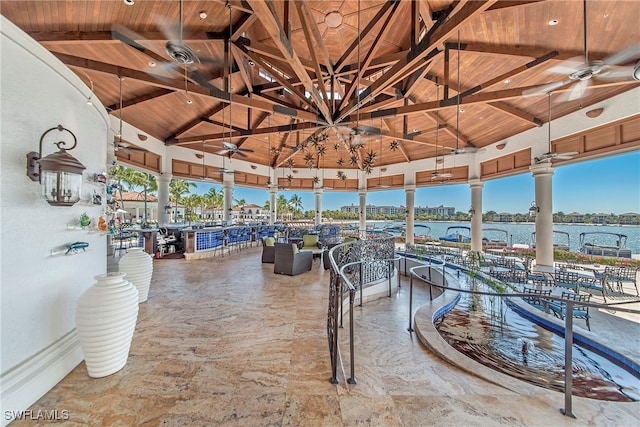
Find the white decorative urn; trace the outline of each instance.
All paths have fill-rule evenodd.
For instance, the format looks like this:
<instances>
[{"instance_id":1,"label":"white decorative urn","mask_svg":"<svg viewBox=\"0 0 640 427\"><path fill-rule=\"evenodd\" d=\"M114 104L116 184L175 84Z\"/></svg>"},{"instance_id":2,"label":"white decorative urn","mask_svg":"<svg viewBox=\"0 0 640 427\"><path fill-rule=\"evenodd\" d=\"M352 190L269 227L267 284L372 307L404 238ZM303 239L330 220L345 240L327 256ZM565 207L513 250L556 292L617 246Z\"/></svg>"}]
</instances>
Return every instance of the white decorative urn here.
<instances>
[{"instance_id":1,"label":"white decorative urn","mask_svg":"<svg viewBox=\"0 0 640 427\"><path fill-rule=\"evenodd\" d=\"M138 314L138 289L125 279L125 273L119 272L114 272L95 276L96 283L83 292L77 301L76 325L81 347L83 352L89 376L95 378L105 377L118 371L124 367L127 361Z\"/></svg>"},{"instance_id":2,"label":"white decorative urn","mask_svg":"<svg viewBox=\"0 0 640 427\"><path fill-rule=\"evenodd\" d=\"M119 272L126 272L126 279L132 283L138 290L139 294L139 303L145 302L147 300L149 291L150 283L153 271L153 261L151 256L144 252L142 248L130 248L126 254L119 260Z\"/></svg>"}]
</instances>

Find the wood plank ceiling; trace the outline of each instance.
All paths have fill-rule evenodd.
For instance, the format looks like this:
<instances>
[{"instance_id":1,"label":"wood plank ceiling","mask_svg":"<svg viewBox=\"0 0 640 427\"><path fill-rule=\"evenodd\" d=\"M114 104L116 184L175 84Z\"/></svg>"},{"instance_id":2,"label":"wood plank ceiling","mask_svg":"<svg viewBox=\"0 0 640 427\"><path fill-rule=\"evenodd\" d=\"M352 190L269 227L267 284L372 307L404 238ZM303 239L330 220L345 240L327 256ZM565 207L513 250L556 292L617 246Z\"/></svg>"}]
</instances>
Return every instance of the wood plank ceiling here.
<instances>
[{"instance_id":1,"label":"wood plank ceiling","mask_svg":"<svg viewBox=\"0 0 640 427\"><path fill-rule=\"evenodd\" d=\"M447 155L456 149L478 149L547 122L549 113L545 90L525 97L545 83L566 82L551 93L551 117L560 117L638 86L631 74L640 55L637 49L605 70L610 74L586 80L590 89L574 99L567 99L577 85L567 74L585 63L584 3L580 1L459 1L437 0L405 1L366 0L356 1L201 1L135 0L131 6L119 0L65 1L1 0L2 14L36 39L80 76L112 114L160 140L199 152L219 153L225 140L247 150L245 160L257 164L283 167L361 169L371 172L372 168ZM640 1L589 0L586 4L587 61L604 60L640 42ZM171 58L164 47L169 39L180 44L180 38L198 59L186 66ZM122 77L122 110L120 106L120 77Z\"/></svg>"}]
</instances>

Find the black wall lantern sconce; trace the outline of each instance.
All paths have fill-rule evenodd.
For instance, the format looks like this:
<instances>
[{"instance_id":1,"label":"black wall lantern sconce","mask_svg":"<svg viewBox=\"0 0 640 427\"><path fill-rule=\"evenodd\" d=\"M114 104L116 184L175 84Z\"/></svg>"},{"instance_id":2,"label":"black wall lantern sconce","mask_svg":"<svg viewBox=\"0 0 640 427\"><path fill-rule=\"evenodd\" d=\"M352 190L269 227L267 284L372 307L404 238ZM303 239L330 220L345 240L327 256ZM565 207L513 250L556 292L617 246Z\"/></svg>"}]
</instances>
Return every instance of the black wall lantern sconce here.
<instances>
[{"instance_id":1,"label":"black wall lantern sconce","mask_svg":"<svg viewBox=\"0 0 640 427\"><path fill-rule=\"evenodd\" d=\"M172 209L172 208L171 204L168 203L164 208L166 214L170 214Z\"/></svg>"},{"instance_id":2,"label":"black wall lantern sconce","mask_svg":"<svg viewBox=\"0 0 640 427\"><path fill-rule=\"evenodd\" d=\"M531 204L531 206L529 209L529 214L533 216L535 216L540 212L540 208L537 205L535 201L534 200Z\"/></svg>"},{"instance_id":3,"label":"black wall lantern sconce","mask_svg":"<svg viewBox=\"0 0 640 427\"><path fill-rule=\"evenodd\" d=\"M27 175L33 181L39 181L42 187L44 197L51 206L71 206L80 200L84 166L74 157L66 152L73 149L77 146L77 139L74 133L60 125L44 132L40 139L39 146L39 152L31 152L27 154ZM63 141L54 143L60 151L42 157L42 146L45 136L50 132L55 130L68 132L73 138L73 145L66 149L67 142Z\"/></svg>"}]
</instances>

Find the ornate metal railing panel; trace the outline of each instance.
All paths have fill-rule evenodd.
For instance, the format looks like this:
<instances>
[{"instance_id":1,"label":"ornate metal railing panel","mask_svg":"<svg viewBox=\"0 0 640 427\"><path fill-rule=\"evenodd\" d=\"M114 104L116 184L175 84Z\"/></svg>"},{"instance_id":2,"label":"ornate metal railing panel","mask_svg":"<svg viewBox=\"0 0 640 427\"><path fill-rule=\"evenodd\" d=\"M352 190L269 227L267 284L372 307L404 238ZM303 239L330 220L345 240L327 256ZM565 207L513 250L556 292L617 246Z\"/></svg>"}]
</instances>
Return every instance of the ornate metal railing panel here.
<instances>
[{"instance_id":1,"label":"ornate metal railing panel","mask_svg":"<svg viewBox=\"0 0 640 427\"><path fill-rule=\"evenodd\" d=\"M332 370L331 382L337 384L338 345L338 330L342 323L342 308L345 295L349 294L350 310L350 330L353 334L353 320L352 316L356 287L349 284L357 285L360 289L370 283L376 282L382 279L390 279L393 268L390 264L389 260L395 257L395 246L393 237L385 237L377 239L356 241L335 246L328 253L331 265L330 274L330 286L327 317L327 331ZM352 263L360 263L355 265L350 265L343 269L344 278L339 273L343 266ZM352 364L352 373L349 383L355 383ZM351 354L353 358L353 340L351 340Z\"/></svg>"}]
</instances>

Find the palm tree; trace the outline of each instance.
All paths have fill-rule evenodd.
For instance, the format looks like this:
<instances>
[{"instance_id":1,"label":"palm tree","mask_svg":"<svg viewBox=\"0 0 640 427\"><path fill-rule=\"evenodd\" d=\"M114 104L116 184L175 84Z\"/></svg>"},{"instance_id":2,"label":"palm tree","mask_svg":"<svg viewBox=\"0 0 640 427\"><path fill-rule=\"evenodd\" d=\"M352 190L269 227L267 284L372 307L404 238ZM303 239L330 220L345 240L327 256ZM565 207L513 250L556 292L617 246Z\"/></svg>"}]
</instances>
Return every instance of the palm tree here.
<instances>
[{"instance_id":1,"label":"palm tree","mask_svg":"<svg viewBox=\"0 0 640 427\"><path fill-rule=\"evenodd\" d=\"M276 203L277 211L281 213L281 219L283 219L283 215L288 212L290 211L290 207L289 202L284 195L279 195L277 198Z\"/></svg>"},{"instance_id":2,"label":"palm tree","mask_svg":"<svg viewBox=\"0 0 640 427\"><path fill-rule=\"evenodd\" d=\"M144 199L144 212L143 223L147 223L147 195L149 192L154 193L157 191L157 182L155 176L147 172L143 172L135 170L129 169L126 175L127 182L129 183L129 189L134 190L138 187L143 187Z\"/></svg>"},{"instance_id":3,"label":"palm tree","mask_svg":"<svg viewBox=\"0 0 640 427\"><path fill-rule=\"evenodd\" d=\"M174 222L177 222L177 213L178 205L183 195L189 194L192 187L196 187L195 183L180 179L172 179L169 185L170 199L175 202L175 213Z\"/></svg>"},{"instance_id":4,"label":"palm tree","mask_svg":"<svg viewBox=\"0 0 640 427\"><path fill-rule=\"evenodd\" d=\"M235 205L237 207L241 207L247 204L246 200L244 198L242 199L234 199Z\"/></svg>"},{"instance_id":5,"label":"palm tree","mask_svg":"<svg viewBox=\"0 0 640 427\"><path fill-rule=\"evenodd\" d=\"M296 214L300 213L302 210L302 200L297 194L293 194L289 200L289 204L290 206Z\"/></svg>"},{"instance_id":6,"label":"palm tree","mask_svg":"<svg viewBox=\"0 0 640 427\"><path fill-rule=\"evenodd\" d=\"M215 208L218 207L222 208L224 201L224 194L221 188L220 191L214 187L210 187L209 192L205 195L209 205L212 209L212 215L215 219Z\"/></svg>"}]
</instances>

